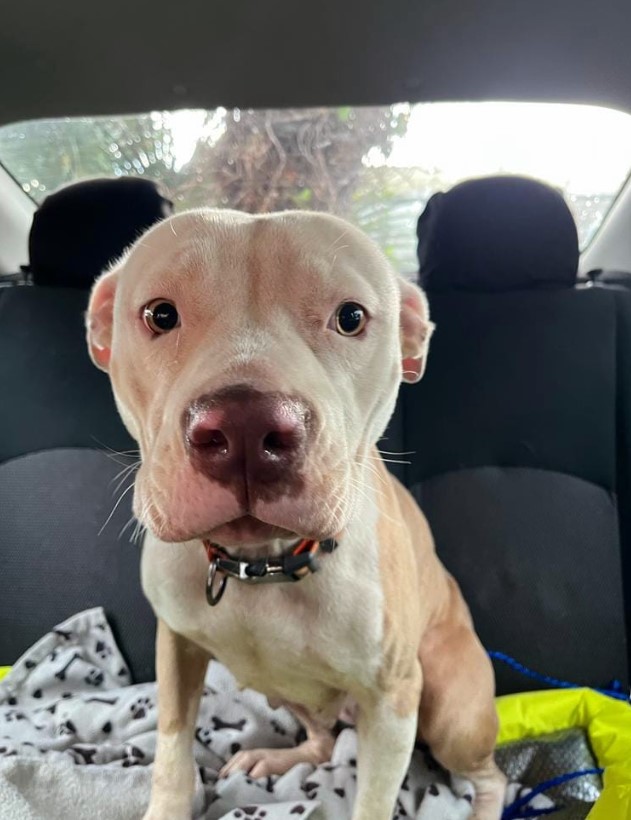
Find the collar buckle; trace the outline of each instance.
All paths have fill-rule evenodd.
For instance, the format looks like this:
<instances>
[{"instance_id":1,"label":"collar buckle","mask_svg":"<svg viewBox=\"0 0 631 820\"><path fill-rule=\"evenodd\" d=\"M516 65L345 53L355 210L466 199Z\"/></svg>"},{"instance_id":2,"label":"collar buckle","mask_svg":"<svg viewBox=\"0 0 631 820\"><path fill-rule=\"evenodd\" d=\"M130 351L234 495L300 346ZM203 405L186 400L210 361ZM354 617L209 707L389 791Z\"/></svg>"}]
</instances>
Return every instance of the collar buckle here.
<instances>
[{"instance_id":1,"label":"collar buckle","mask_svg":"<svg viewBox=\"0 0 631 820\"><path fill-rule=\"evenodd\" d=\"M334 538L321 542L304 539L290 554L277 558L264 558L251 561L244 561L230 557L219 546L205 540L204 544L209 560L209 566L206 585L206 598L210 606L216 606L224 595L228 580L231 577L250 585L295 582L320 569L319 552L330 553L338 546Z\"/></svg>"}]
</instances>

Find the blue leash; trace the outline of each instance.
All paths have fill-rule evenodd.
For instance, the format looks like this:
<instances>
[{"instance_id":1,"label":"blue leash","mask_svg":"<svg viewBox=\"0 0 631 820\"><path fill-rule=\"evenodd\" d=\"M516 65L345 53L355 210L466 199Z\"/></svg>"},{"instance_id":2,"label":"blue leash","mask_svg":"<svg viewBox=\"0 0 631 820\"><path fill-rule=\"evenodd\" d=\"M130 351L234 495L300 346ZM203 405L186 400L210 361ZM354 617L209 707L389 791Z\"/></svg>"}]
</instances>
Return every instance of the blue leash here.
<instances>
[{"instance_id":1,"label":"blue leash","mask_svg":"<svg viewBox=\"0 0 631 820\"><path fill-rule=\"evenodd\" d=\"M570 689L582 688L580 685L566 681L560 680L550 676L544 675L528 668L510 656L504 653L496 651L489 651L487 653L492 660L500 661L514 670L527 677L555 688ZM629 702L629 694L624 691L619 681L613 681L610 688L587 687L599 693L618 700Z\"/></svg>"},{"instance_id":2,"label":"blue leash","mask_svg":"<svg viewBox=\"0 0 631 820\"><path fill-rule=\"evenodd\" d=\"M551 814L559 810L562 807L556 807L540 809L532 809L526 808L528 803L535 797L550 789L577 778L590 775L602 775L604 770L601 768L594 768L581 770L558 776L542 783L535 787L524 796L516 800L503 810L502 820L517 820L517 818L526 818L542 816L547 814Z\"/></svg>"},{"instance_id":3,"label":"blue leash","mask_svg":"<svg viewBox=\"0 0 631 820\"><path fill-rule=\"evenodd\" d=\"M604 770L600 768L593 768L573 772L558 776L542 783L530 790L528 794L516 800L504 809L501 820L520 820L524 818L535 818L554 813L559 810L561 806L541 809L527 808L527 804L536 796L554 787L577 778L590 775L602 775ZM528 668L507 654L496 651L488 651L489 657L493 660L501 662L522 675L555 688L568 689L583 688L579 685L542 674ZM588 687L606 696L629 703L631 699L629 694L624 691L622 685L619 681L613 681L609 688Z\"/></svg>"}]
</instances>

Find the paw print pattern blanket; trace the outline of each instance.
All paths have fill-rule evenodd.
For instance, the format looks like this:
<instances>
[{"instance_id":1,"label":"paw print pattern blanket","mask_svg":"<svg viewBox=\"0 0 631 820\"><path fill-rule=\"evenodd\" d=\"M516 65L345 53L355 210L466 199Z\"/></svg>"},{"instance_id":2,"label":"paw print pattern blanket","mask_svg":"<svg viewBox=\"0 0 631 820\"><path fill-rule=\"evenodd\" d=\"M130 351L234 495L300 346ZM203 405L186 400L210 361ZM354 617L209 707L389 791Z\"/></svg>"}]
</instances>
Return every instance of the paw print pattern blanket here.
<instances>
[{"instance_id":1,"label":"paw print pattern blanket","mask_svg":"<svg viewBox=\"0 0 631 820\"><path fill-rule=\"evenodd\" d=\"M52 630L19 659L0 685L0 820L140 820L149 801L151 768L156 745L156 685L134 685L101 608L95 608L76 615ZM297 765L283 776L254 781L241 771L219 780L218 773L225 761L240 749L294 746L301 728L287 710L270 708L264 696L250 690L239 691L230 673L215 661L209 667L197 722L195 756L197 766L194 819L220 820L349 820L356 787L356 734L351 728L339 734L331 762L315 769L307 764ZM452 784L426 751L417 750L401 790L395 820L464 820L471 815L471 791L467 783ZM508 788L507 801L514 798L520 786L514 784ZM548 799L538 797L533 805L550 806Z\"/></svg>"}]
</instances>

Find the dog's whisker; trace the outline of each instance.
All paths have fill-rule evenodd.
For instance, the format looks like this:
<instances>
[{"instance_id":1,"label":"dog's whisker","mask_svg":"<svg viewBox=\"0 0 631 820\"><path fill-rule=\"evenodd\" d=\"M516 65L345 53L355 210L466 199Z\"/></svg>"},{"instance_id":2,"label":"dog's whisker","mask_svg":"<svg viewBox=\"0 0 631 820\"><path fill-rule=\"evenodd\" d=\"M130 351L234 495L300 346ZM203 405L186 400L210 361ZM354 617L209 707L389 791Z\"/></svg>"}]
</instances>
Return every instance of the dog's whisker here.
<instances>
[{"instance_id":1,"label":"dog's whisker","mask_svg":"<svg viewBox=\"0 0 631 820\"><path fill-rule=\"evenodd\" d=\"M121 494L114 506L112 510L107 519L99 531L98 536L100 536L103 532L111 520L117 509L128 492L134 488L134 483L132 482Z\"/></svg>"},{"instance_id":2,"label":"dog's whisker","mask_svg":"<svg viewBox=\"0 0 631 820\"><path fill-rule=\"evenodd\" d=\"M325 253L326 254L335 249L336 249L337 244L341 241L346 237L348 233L348 231L346 228L331 244L326 250Z\"/></svg>"},{"instance_id":3,"label":"dog's whisker","mask_svg":"<svg viewBox=\"0 0 631 820\"><path fill-rule=\"evenodd\" d=\"M384 511L383 507L379 506L379 515L385 520L397 527L405 527L404 523L399 519L393 517ZM375 499L370 497L367 493L365 487L352 487L356 492L362 498L370 503L374 503ZM369 488L374 492L385 498L385 494L374 488Z\"/></svg>"},{"instance_id":4,"label":"dog's whisker","mask_svg":"<svg viewBox=\"0 0 631 820\"><path fill-rule=\"evenodd\" d=\"M134 455L139 455L140 451L137 447L136 449L124 450L117 450L112 448L100 440L95 436L92 435L91 437L95 443L96 443L102 448L112 454L121 456Z\"/></svg>"},{"instance_id":5,"label":"dog's whisker","mask_svg":"<svg viewBox=\"0 0 631 820\"><path fill-rule=\"evenodd\" d=\"M376 498L371 498L368 494L369 491L382 498L387 498L386 494L380 489L361 480L359 477L349 476L348 479L350 485L362 498L370 503L374 503ZM392 517L383 510L380 505L380 514L384 519L397 526L403 526L402 522L398 519ZM373 465L368 464L359 466L366 466L380 481L387 485L387 481L385 477L376 472ZM358 506L356 501L354 507ZM358 464L358 462L353 463Z\"/></svg>"},{"instance_id":6,"label":"dog's whisker","mask_svg":"<svg viewBox=\"0 0 631 820\"><path fill-rule=\"evenodd\" d=\"M383 491L379 488L366 481L365 479L358 475L352 475L348 477L348 481L351 483L373 489L377 494L383 495ZM369 468L369 464L365 466Z\"/></svg>"},{"instance_id":7,"label":"dog's whisker","mask_svg":"<svg viewBox=\"0 0 631 820\"><path fill-rule=\"evenodd\" d=\"M142 545L142 541L146 532L146 528L138 522L131 537L132 542L136 546Z\"/></svg>"},{"instance_id":8,"label":"dog's whisker","mask_svg":"<svg viewBox=\"0 0 631 820\"><path fill-rule=\"evenodd\" d=\"M365 469L369 470L372 476L376 478L379 482L385 486L387 485L387 476L383 475L382 473L375 464L368 461L361 463L363 462L357 461L352 462L361 469Z\"/></svg>"},{"instance_id":9,"label":"dog's whisker","mask_svg":"<svg viewBox=\"0 0 631 820\"><path fill-rule=\"evenodd\" d=\"M131 528L134 523L135 519L135 518L133 514L124 526L123 526L118 535L118 539L120 540L127 531Z\"/></svg>"},{"instance_id":10,"label":"dog's whisker","mask_svg":"<svg viewBox=\"0 0 631 820\"><path fill-rule=\"evenodd\" d=\"M113 491L114 495L119 491L121 487L139 465L140 463L136 464L138 465L133 465L133 467L125 471L125 473L119 480L116 486ZM135 477L132 482L135 481Z\"/></svg>"},{"instance_id":11,"label":"dog's whisker","mask_svg":"<svg viewBox=\"0 0 631 820\"><path fill-rule=\"evenodd\" d=\"M136 519L136 523L131 537L131 541L135 544L138 545L143 537L147 529L145 525L138 519Z\"/></svg>"},{"instance_id":12,"label":"dog's whisker","mask_svg":"<svg viewBox=\"0 0 631 820\"><path fill-rule=\"evenodd\" d=\"M385 463L398 464L409 465L413 463L408 460L404 460L387 458L371 456L365 456L366 459L368 459L379 462L380 461Z\"/></svg>"},{"instance_id":13,"label":"dog's whisker","mask_svg":"<svg viewBox=\"0 0 631 820\"><path fill-rule=\"evenodd\" d=\"M121 454L120 453L120 458L117 457L119 454L115 454L106 452L104 452L105 457L117 464L124 466L128 466L129 462L124 460L119 460L121 458L125 459L129 459L134 457L133 455Z\"/></svg>"},{"instance_id":14,"label":"dog's whisker","mask_svg":"<svg viewBox=\"0 0 631 820\"><path fill-rule=\"evenodd\" d=\"M352 480L350 485L356 492L361 493L362 497L368 502L375 505L376 499L371 493L385 499L386 495L380 490L370 485L359 483L353 483Z\"/></svg>"},{"instance_id":15,"label":"dog's whisker","mask_svg":"<svg viewBox=\"0 0 631 820\"><path fill-rule=\"evenodd\" d=\"M132 470L140 466L140 459L130 464L126 465L111 479L109 483L111 484L118 480L122 476L126 477Z\"/></svg>"}]
</instances>

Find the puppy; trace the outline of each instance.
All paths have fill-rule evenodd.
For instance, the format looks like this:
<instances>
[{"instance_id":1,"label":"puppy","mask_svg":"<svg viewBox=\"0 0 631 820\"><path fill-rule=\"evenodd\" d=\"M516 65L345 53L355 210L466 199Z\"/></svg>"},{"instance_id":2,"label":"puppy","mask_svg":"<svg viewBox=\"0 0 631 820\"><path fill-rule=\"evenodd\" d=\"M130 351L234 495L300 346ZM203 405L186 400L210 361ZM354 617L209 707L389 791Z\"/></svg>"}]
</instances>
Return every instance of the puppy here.
<instances>
[{"instance_id":1,"label":"puppy","mask_svg":"<svg viewBox=\"0 0 631 820\"><path fill-rule=\"evenodd\" d=\"M424 739L441 765L474 783L476 820L499 820L505 782L493 759L497 729L493 672L456 584L438 560L426 521L407 491L385 470L376 447L393 411L400 381L415 382L423 375L432 327L422 291L397 277L376 245L351 225L325 214L293 212L261 216L207 209L180 214L149 230L93 289L88 312L88 346L95 365L109 372L120 416L140 447L141 463L135 485L134 512L147 529L142 560L143 588L158 617L157 672L160 697L158 742L148 820L190 819L194 776L193 731L207 663L212 656L227 665L241 685L259 690L275 705L286 704L304 725L308 739L296 748L241 751L225 765L223 775L242 769L255 778L282 773L301 761L316 765L331 758L333 725L343 708L353 708L358 732L358 787L352 820L390 820L416 738Z\"/></svg>"}]
</instances>

